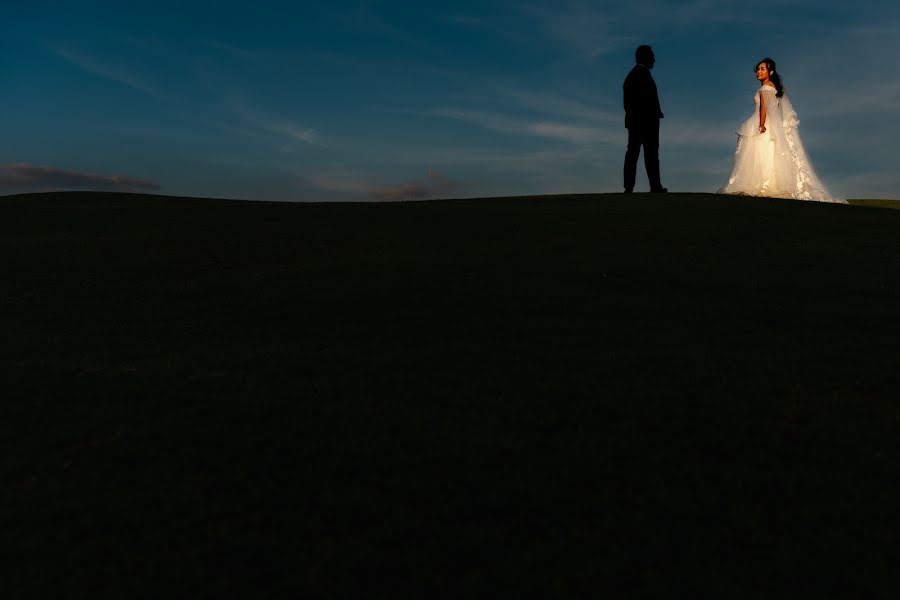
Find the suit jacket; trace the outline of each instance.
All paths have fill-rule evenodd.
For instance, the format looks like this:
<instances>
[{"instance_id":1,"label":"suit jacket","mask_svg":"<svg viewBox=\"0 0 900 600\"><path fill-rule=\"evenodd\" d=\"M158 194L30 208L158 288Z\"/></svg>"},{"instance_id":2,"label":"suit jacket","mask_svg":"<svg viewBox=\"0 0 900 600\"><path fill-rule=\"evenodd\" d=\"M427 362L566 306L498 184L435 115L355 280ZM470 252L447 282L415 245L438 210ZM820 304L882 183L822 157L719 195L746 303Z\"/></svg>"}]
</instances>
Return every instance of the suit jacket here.
<instances>
[{"instance_id":1,"label":"suit jacket","mask_svg":"<svg viewBox=\"0 0 900 600\"><path fill-rule=\"evenodd\" d=\"M625 123L626 128L637 126L641 124L651 124L664 117L660 107L657 89L649 68L641 65L635 65L624 81L623 88L624 95Z\"/></svg>"}]
</instances>

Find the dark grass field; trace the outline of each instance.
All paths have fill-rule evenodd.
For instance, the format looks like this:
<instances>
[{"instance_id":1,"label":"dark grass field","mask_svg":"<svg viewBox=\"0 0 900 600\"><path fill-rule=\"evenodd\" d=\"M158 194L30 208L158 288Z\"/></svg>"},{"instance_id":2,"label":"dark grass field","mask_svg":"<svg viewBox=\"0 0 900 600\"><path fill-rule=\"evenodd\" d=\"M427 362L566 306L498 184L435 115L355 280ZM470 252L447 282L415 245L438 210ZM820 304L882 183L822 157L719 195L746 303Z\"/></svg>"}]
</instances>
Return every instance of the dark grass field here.
<instances>
[{"instance_id":1,"label":"dark grass field","mask_svg":"<svg viewBox=\"0 0 900 600\"><path fill-rule=\"evenodd\" d=\"M900 583L900 210L694 194L561 196L380 204L282 204L107 194L75 193L0 197L0 445L0 580L7 598L514 597L898 598Z\"/></svg>"}]
</instances>

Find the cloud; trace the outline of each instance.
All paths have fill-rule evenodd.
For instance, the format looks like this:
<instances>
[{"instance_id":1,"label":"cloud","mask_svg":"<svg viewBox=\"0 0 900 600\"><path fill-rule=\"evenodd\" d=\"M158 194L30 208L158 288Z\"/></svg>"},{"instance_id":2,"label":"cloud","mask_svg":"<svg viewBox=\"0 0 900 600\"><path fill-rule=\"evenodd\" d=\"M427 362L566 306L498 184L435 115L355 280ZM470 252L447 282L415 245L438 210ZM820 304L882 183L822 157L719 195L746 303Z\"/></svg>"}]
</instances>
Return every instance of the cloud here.
<instances>
[{"instance_id":1,"label":"cloud","mask_svg":"<svg viewBox=\"0 0 900 600\"><path fill-rule=\"evenodd\" d=\"M48 166L33 165L28 163L0 164L0 189L19 191L43 191L80 189L87 190L131 192L154 191L162 190L162 186L152 181L126 176L115 175L111 176L88 172L61 169Z\"/></svg>"},{"instance_id":2,"label":"cloud","mask_svg":"<svg viewBox=\"0 0 900 600\"><path fill-rule=\"evenodd\" d=\"M548 9L532 7L526 9L539 24L546 35L559 41L574 51L579 57L592 61L625 45L634 43L635 39L632 35L622 32L621 20L606 7L602 11L579 3L568 7Z\"/></svg>"},{"instance_id":3,"label":"cloud","mask_svg":"<svg viewBox=\"0 0 900 600\"><path fill-rule=\"evenodd\" d=\"M579 99L540 89L523 89L511 87L495 86L491 95L480 100L493 107L504 107L499 109L444 107L433 109L424 114L476 124L486 129L502 133L528 136L574 144L621 143L624 114L604 109L612 103L607 99L592 99L590 103ZM513 117L510 112L521 113Z\"/></svg>"},{"instance_id":4,"label":"cloud","mask_svg":"<svg viewBox=\"0 0 900 600\"><path fill-rule=\"evenodd\" d=\"M507 103L511 101L524 108L571 119L583 119L600 123L612 123L617 126L623 123L623 111L613 112L599 109L580 100L568 97L541 89L517 89L508 87L497 90L502 102ZM609 104L610 99L595 99L596 103L602 105ZM617 109L620 105L620 101L617 97L614 103Z\"/></svg>"},{"instance_id":5,"label":"cloud","mask_svg":"<svg viewBox=\"0 0 900 600\"><path fill-rule=\"evenodd\" d=\"M440 108L430 111L432 115L471 123L475 123L487 129L504 133L521 133L528 128L520 122L510 118L504 115L487 111L451 108Z\"/></svg>"},{"instance_id":6,"label":"cloud","mask_svg":"<svg viewBox=\"0 0 900 600\"><path fill-rule=\"evenodd\" d=\"M616 143L621 141L621 132L617 129L563 123L542 119L532 120L520 119L497 113L485 111L450 108L442 108L431 111L431 115L478 124L487 129L503 133L532 136L577 144L586 143Z\"/></svg>"},{"instance_id":7,"label":"cloud","mask_svg":"<svg viewBox=\"0 0 900 600\"><path fill-rule=\"evenodd\" d=\"M427 174L427 178L435 188L445 191L456 189L462 186L458 182L454 182L442 175L433 171L434 170L428 167Z\"/></svg>"},{"instance_id":8,"label":"cloud","mask_svg":"<svg viewBox=\"0 0 900 600\"><path fill-rule=\"evenodd\" d=\"M483 17L463 15L451 15L439 15L434 17L435 20L441 22L451 25L460 27L476 29L489 27L493 25L489 20Z\"/></svg>"},{"instance_id":9,"label":"cloud","mask_svg":"<svg viewBox=\"0 0 900 600\"><path fill-rule=\"evenodd\" d=\"M373 190L369 194L370 198L377 201L395 201L419 199L425 199L429 194L429 189L422 184L417 182L409 182Z\"/></svg>"},{"instance_id":10,"label":"cloud","mask_svg":"<svg viewBox=\"0 0 900 600\"><path fill-rule=\"evenodd\" d=\"M614 134L611 130L550 122L535 122L527 124L527 129L535 135L547 138L559 140L577 144L582 143L615 143L621 141L621 133L617 130Z\"/></svg>"},{"instance_id":11,"label":"cloud","mask_svg":"<svg viewBox=\"0 0 900 600\"><path fill-rule=\"evenodd\" d=\"M230 109L245 122L263 131L273 134L309 144L315 144L318 140L318 135L315 129L303 127L288 119L272 117L238 102L230 102Z\"/></svg>"},{"instance_id":12,"label":"cloud","mask_svg":"<svg viewBox=\"0 0 900 600\"><path fill-rule=\"evenodd\" d=\"M428 48L429 44L425 38L421 37L419 33L413 33L397 25L380 14L367 2L362 2L353 10L342 18L343 23L348 24L355 29L363 33L389 39L423 50Z\"/></svg>"},{"instance_id":13,"label":"cloud","mask_svg":"<svg viewBox=\"0 0 900 600\"><path fill-rule=\"evenodd\" d=\"M315 143L317 139L317 132L313 129L307 129L299 127L287 121L269 121L261 124L264 128L274 133L280 134L290 138L296 140L311 144Z\"/></svg>"},{"instance_id":14,"label":"cloud","mask_svg":"<svg viewBox=\"0 0 900 600\"><path fill-rule=\"evenodd\" d=\"M259 51L247 49L246 48L212 39L202 40L202 45L230 56L233 58L244 60L254 60L262 57L262 53Z\"/></svg>"},{"instance_id":15,"label":"cloud","mask_svg":"<svg viewBox=\"0 0 900 600\"><path fill-rule=\"evenodd\" d=\"M512 101L520 108L541 114L527 118L513 117L502 113L486 110L443 107L433 110L426 114L475 124L492 131L509 134L530 136L569 143L575 146L597 144L622 144L627 137L624 127L624 113L617 113L595 108L581 101L556 94L505 89L499 92L507 106ZM661 134L666 144L689 145L728 145L734 138L735 123L729 121L712 123L702 120L682 116L676 112L662 122Z\"/></svg>"},{"instance_id":16,"label":"cloud","mask_svg":"<svg viewBox=\"0 0 900 600\"><path fill-rule=\"evenodd\" d=\"M335 192L343 194L360 195L368 195L372 190L372 186L349 180L320 175L309 177L299 176L298 181L301 186L328 192Z\"/></svg>"},{"instance_id":17,"label":"cloud","mask_svg":"<svg viewBox=\"0 0 900 600\"><path fill-rule=\"evenodd\" d=\"M757 22L761 15L780 14L788 7L810 11L818 4L815 0L759 0L755 3L748 3L737 0L645 0L629 3L594 3L583 0L562 0L549 7L531 3L522 5L519 10L523 16L530 19L544 36L579 59L592 62L624 48L631 48L662 33L675 30L695 35L698 27L706 25L722 26Z\"/></svg>"},{"instance_id":18,"label":"cloud","mask_svg":"<svg viewBox=\"0 0 900 600\"><path fill-rule=\"evenodd\" d=\"M124 85L138 91L155 96L159 95L155 89L139 78L128 72L111 67L83 54L69 50L55 48L53 51L68 62L84 70L107 79Z\"/></svg>"},{"instance_id":19,"label":"cloud","mask_svg":"<svg viewBox=\"0 0 900 600\"><path fill-rule=\"evenodd\" d=\"M424 179L374 189L369 192L369 197L376 201L391 201L412 200L439 197L458 190L462 185L453 181L429 168Z\"/></svg>"}]
</instances>

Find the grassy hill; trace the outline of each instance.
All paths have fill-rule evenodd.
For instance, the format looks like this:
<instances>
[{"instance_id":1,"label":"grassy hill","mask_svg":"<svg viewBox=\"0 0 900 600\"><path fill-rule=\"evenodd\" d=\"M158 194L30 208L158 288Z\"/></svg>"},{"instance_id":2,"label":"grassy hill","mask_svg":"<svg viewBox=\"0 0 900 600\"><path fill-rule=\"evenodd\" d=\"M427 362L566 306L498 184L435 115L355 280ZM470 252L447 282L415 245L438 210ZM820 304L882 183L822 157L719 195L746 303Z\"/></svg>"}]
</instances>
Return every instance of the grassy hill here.
<instances>
[{"instance_id":1,"label":"grassy hill","mask_svg":"<svg viewBox=\"0 0 900 600\"><path fill-rule=\"evenodd\" d=\"M726 598L821 596L895 598L900 588L896 567L900 542L900 368L900 210L694 194L557 196L380 204L282 204L110 194L72 193L0 197L0 332L0 553L0 576L11 597L367 597L505 595L670 597L680 592Z\"/></svg>"}]
</instances>

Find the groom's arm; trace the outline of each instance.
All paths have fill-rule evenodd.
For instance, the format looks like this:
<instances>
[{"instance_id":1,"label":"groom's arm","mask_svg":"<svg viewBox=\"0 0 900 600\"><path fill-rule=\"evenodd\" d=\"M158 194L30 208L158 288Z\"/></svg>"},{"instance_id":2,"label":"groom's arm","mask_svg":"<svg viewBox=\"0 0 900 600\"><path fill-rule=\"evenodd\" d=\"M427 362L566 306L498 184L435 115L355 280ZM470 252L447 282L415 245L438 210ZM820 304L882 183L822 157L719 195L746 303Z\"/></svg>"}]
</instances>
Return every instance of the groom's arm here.
<instances>
[{"instance_id":1,"label":"groom's arm","mask_svg":"<svg viewBox=\"0 0 900 600\"><path fill-rule=\"evenodd\" d=\"M655 108L658 115L658 118L663 119L664 115L661 109L658 92L655 82L652 82L653 93L653 97L655 101Z\"/></svg>"},{"instance_id":2,"label":"groom's arm","mask_svg":"<svg viewBox=\"0 0 900 600\"><path fill-rule=\"evenodd\" d=\"M634 83L631 74L626 78L623 84L623 106L626 114L632 114L636 113Z\"/></svg>"}]
</instances>

